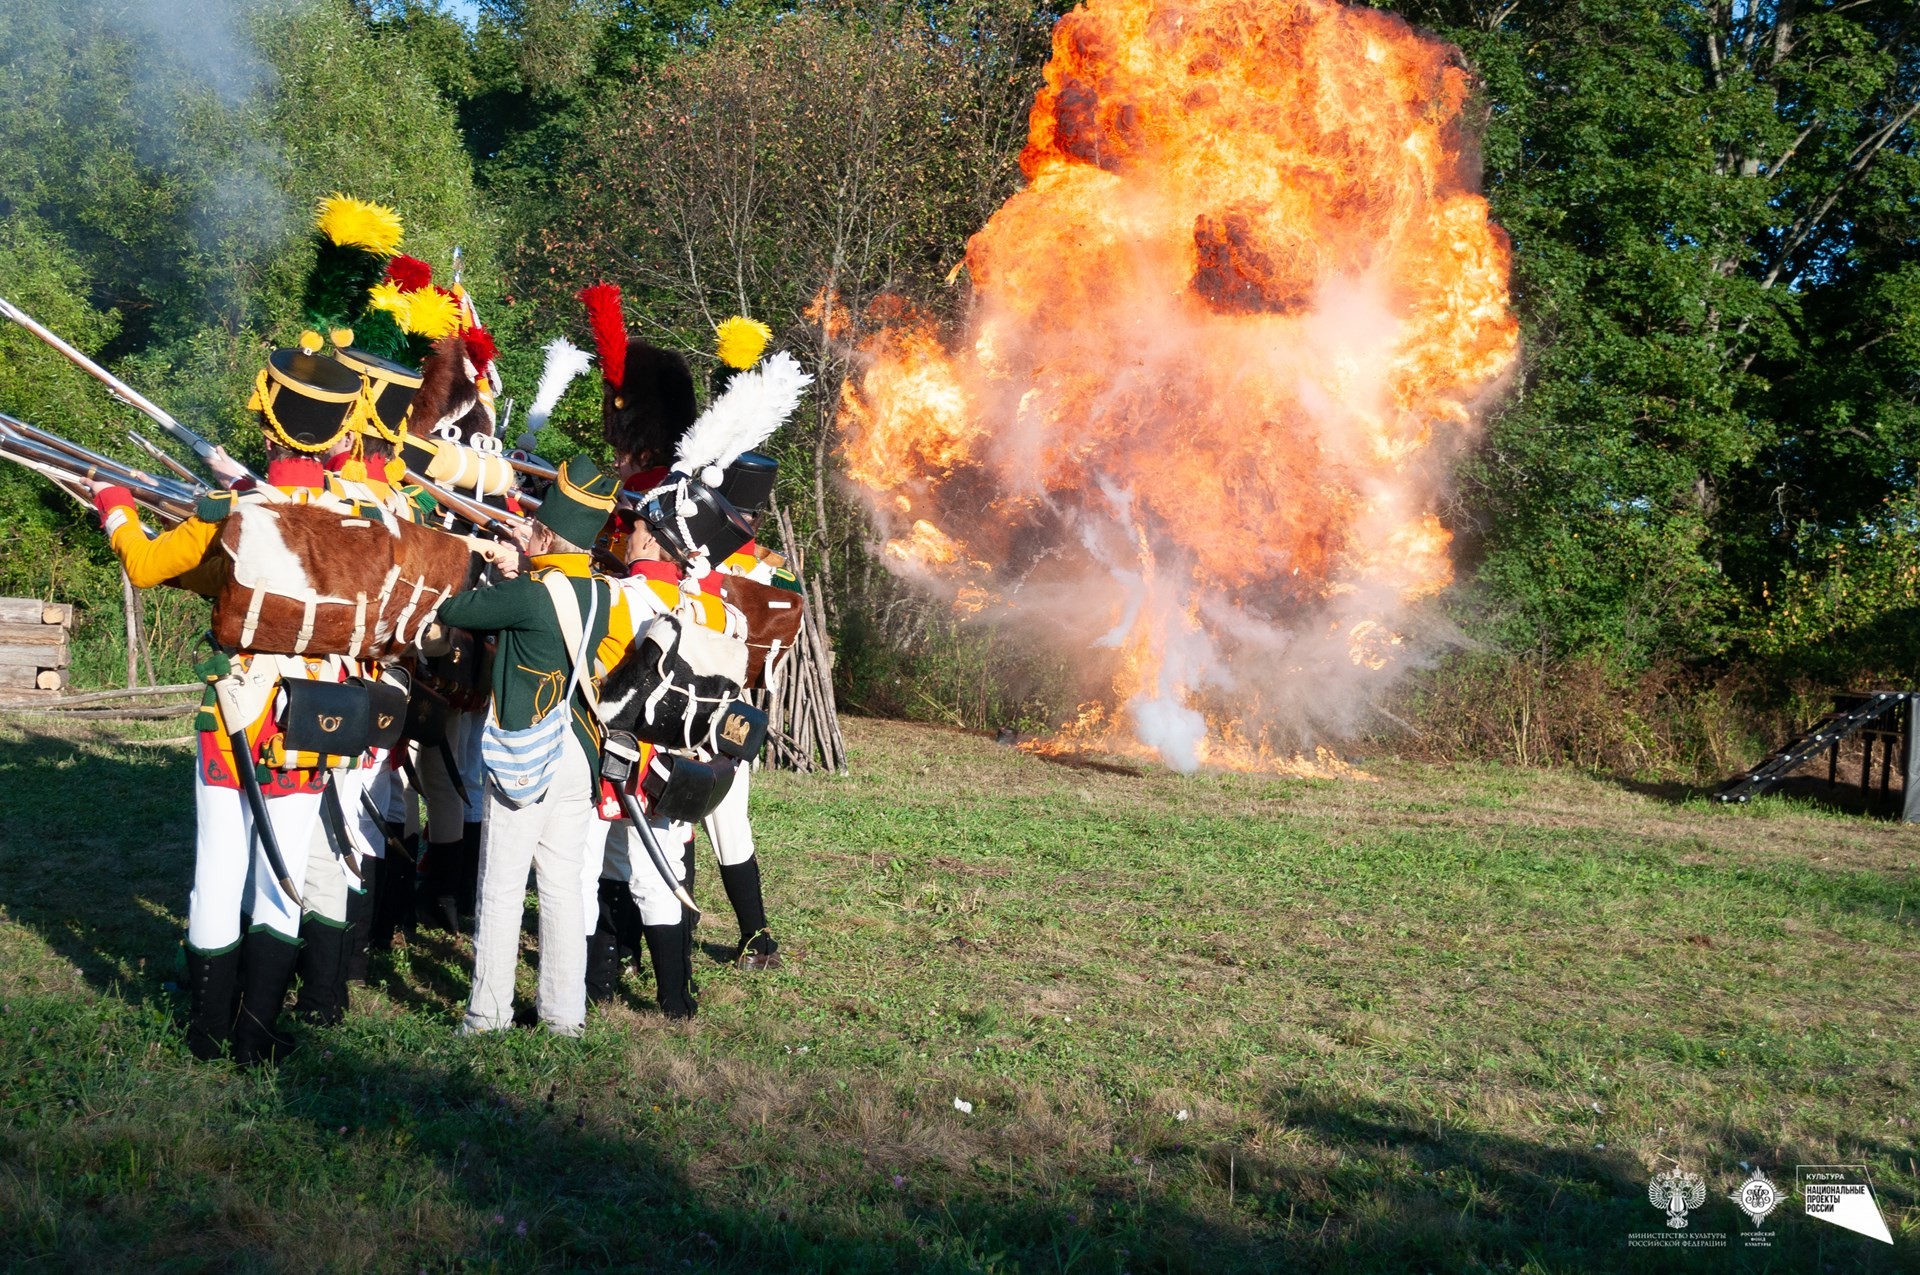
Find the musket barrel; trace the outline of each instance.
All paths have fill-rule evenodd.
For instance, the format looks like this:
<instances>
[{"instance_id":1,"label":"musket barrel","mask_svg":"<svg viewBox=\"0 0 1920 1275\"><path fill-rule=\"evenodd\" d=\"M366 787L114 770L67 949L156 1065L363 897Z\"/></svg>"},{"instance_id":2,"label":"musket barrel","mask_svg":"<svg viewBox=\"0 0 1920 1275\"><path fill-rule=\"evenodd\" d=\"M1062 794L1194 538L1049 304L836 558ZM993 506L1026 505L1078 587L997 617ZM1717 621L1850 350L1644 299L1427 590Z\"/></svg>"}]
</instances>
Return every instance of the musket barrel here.
<instances>
[{"instance_id":1,"label":"musket barrel","mask_svg":"<svg viewBox=\"0 0 1920 1275\"><path fill-rule=\"evenodd\" d=\"M118 467L104 466L80 460L63 452L22 437L11 431L0 430L0 452L44 473L49 477L70 482L79 480L104 481L127 487L142 502L165 516L178 520L192 512L196 501L183 498L129 473L118 472Z\"/></svg>"},{"instance_id":2,"label":"musket barrel","mask_svg":"<svg viewBox=\"0 0 1920 1275\"><path fill-rule=\"evenodd\" d=\"M186 487L170 479L147 475L131 466L24 422L4 412L0 412L0 430L9 431L43 447L70 455L75 461L97 468L111 476L117 474L136 481L146 480L152 490L167 494L190 506L198 500L201 491Z\"/></svg>"},{"instance_id":3,"label":"musket barrel","mask_svg":"<svg viewBox=\"0 0 1920 1275\"><path fill-rule=\"evenodd\" d=\"M23 327L105 385L116 395L154 421L203 460L209 459L217 449L212 443L180 423L169 414L5 298L0 296L0 315Z\"/></svg>"},{"instance_id":4,"label":"musket barrel","mask_svg":"<svg viewBox=\"0 0 1920 1275\"><path fill-rule=\"evenodd\" d=\"M207 491L207 485L189 470L147 438L136 431L127 430L129 437L153 458L165 465L177 476L196 491L203 492Z\"/></svg>"},{"instance_id":5,"label":"musket barrel","mask_svg":"<svg viewBox=\"0 0 1920 1275\"><path fill-rule=\"evenodd\" d=\"M445 508L477 525L491 525L508 530L516 529L524 520L490 508L479 502L471 502L458 496L409 467L407 471L408 479L435 497Z\"/></svg>"},{"instance_id":6,"label":"musket barrel","mask_svg":"<svg viewBox=\"0 0 1920 1275\"><path fill-rule=\"evenodd\" d=\"M502 454L510 466L520 472L549 480L557 479L557 472L554 468L535 461L518 457L509 452Z\"/></svg>"}]
</instances>

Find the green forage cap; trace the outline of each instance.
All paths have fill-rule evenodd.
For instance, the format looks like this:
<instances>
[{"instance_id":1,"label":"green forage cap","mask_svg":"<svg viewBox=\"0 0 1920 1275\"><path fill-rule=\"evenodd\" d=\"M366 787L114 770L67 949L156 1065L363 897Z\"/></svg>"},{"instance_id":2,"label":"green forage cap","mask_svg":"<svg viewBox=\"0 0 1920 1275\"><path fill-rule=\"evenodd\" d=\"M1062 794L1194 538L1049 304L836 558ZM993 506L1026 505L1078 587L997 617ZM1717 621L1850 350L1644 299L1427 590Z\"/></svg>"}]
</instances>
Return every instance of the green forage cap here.
<instances>
[{"instance_id":1,"label":"green forage cap","mask_svg":"<svg viewBox=\"0 0 1920 1275\"><path fill-rule=\"evenodd\" d=\"M592 546L614 510L619 487L617 478L601 471L588 456L576 455L561 466L547 496L535 515L537 521L549 527L556 535L582 548Z\"/></svg>"}]
</instances>

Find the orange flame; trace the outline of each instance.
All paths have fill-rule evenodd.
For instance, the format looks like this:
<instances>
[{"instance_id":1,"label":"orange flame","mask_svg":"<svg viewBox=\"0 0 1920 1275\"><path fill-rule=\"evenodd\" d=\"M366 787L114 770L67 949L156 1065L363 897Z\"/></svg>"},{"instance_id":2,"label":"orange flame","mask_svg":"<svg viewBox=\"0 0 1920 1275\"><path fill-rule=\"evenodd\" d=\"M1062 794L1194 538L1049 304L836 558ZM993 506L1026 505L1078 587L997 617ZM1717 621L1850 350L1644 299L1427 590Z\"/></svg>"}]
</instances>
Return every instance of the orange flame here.
<instances>
[{"instance_id":1,"label":"orange flame","mask_svg":"<svg viewBox=\"0 0 1920 1275\"><path fill-rule=\"evenodd\" d=\"M844 387L840 415L848 471L888 536L887 562L977 605L1024 588L1022 614L1099 615L1116 658L1115 683L1096 719L1109 738L1125 725L1178 767L1245 751L1271 760L1270 733L1289 726L1297 739L1337 725L1407 654L1397 626L1407 606L1450 584L1449 534L1435 516L1448 452L1475 429L1476 410L1515 360L1518 328L1508 309L1506 237L1488 221L1467 114L1473 84L1453 51L1384 13L1314 0L1092 0L1059 22L1021 163L1028 181L968 244L974 302L962 344L943 345L932 319L889 297L862 315L861 373Z\"/></svg>"}]
</instances>

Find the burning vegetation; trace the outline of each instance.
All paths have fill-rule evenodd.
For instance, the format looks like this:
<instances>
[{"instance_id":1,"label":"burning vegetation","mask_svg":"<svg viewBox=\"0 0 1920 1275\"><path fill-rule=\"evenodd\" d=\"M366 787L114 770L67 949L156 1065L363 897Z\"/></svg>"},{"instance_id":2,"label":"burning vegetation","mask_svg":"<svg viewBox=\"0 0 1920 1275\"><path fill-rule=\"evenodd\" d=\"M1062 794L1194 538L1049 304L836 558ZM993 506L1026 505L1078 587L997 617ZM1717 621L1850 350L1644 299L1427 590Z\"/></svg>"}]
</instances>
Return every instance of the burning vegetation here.
<instances>
[{"instance_id":1,"label":"burning vegetation","mask_svg":"<svg viewBox=\"0 0 1920 1275\"><path fill-rule=\"evenodd\" d=\"M1436 516L1449 458L1475 429L1476 411L1515 360L1518 327L1508 309L1506 237L1489 222L1469 114L1474 83L1453 50L1381 12L1316 2L1094 0L1059 22L1021 163L1027 182L967 245L974 304L957 332L891 297L861 316L859 374L847 383L839 412L848 471L885 535L888 565L951 596L960 612L1020 622L1100 652L1101 691L1050 747L1156 750L1170 765L1276 766L1353 723L1366 700L1409 662L1408 608L1451 583L1450 535Z\"/></svg>"}]
</instances>

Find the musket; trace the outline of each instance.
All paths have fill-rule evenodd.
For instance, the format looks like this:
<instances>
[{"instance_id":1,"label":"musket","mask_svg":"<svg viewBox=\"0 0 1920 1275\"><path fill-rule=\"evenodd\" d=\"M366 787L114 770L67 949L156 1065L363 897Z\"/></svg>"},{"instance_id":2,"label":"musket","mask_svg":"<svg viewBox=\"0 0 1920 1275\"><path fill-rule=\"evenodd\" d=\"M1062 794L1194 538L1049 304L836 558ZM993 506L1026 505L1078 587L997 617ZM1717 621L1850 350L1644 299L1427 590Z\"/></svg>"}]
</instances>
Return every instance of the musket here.
<instances>
[{"instance_id":1,"label":"musket","mask_svg":"<svg viewBox=\"0 0 1920 1275\"><path fill-rule=\"evenodd\" d=\"M203 492L207 490L206 483L151 441L136 431L129 429L127 433L130 439L153 458L166 466L184 481Z\"/></svg>"},{"instance_id":2,"label":"musket","mask_svg":"<svg viewBox=\"0 0 1920 1275\"><path fill-rule=\"evenodd\" d=\"M147 416L204 461L212 458L219 449L207 440L182 424L169 414L20 309L4 297L0 297L0 314L25 329L104 384L113 395ZM248 472L258 483L259 477Z\"/></svg>"},{"instance_id":3,"label":"musket","mask_svg":"<svg viewBox=\"0 0 1920 1275\"><path fill-rule=\"evenodd\" d=\"M133 493L138 502L162 517L178 522L192 513L194 502L169 494L132 475L90 463L78 461L65 453L39 444L0 426L0 453L30 468L70 490L70 485L78 480L103 481L126 487Z\"/></svg>"},{"instance_id":4,"label":"musket","mask_svg":"<svg viewBox=\"0 0 1920 1275\"><path fill-rule=\"evenodd\" d=\"M436 498L444 507L478 526L489 525L507 532L520 530L525 520L489 508L479 502L469 502L428 479L409 467L406 478Z\"/></svg>"},{"instance_id":5,"label":"musket","mask_svg":"<svg viewBox=\"0 0 1920 1275\"><path fill-rule=\"evenodd\" d=\"M556 468L531 459L514 455L510 452L503 452L502 456L512 468L519 472L549 481L557 480ZM622 488L616 494L616 503L626 509L639 509L643 503L641 493ZM537 509L538 502L523 494L516 495L524 503L530 503Z\"/></svg>"},{"instance_id":6,"label":"musket","mask_svg":"<svg viewBox=\"0 0 1920 1275\"><path fill-rule=\"evenodd\" d=\"M146 484L154 491L167 494L189 505L196 502L205 489L204 484L193 487L186 487L170 479L157 478L123 463L20 420L0 411L0 432L11 432L43 447L66 454L76 462L99 470L106 477L121 476Z\"/></svg>"}]
</instances>

